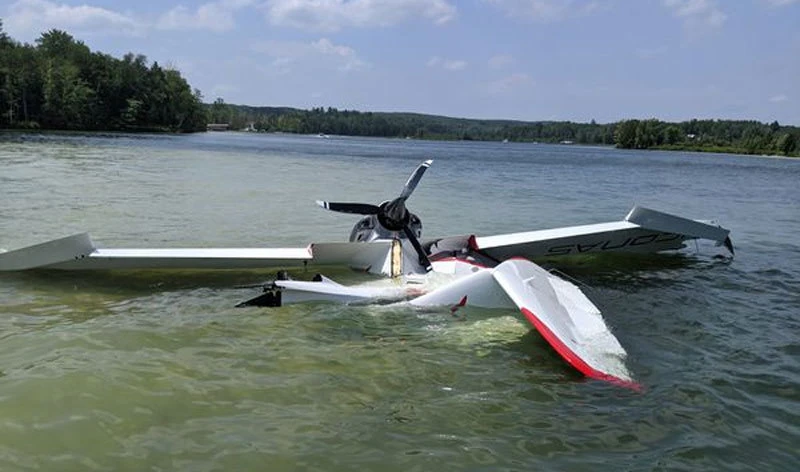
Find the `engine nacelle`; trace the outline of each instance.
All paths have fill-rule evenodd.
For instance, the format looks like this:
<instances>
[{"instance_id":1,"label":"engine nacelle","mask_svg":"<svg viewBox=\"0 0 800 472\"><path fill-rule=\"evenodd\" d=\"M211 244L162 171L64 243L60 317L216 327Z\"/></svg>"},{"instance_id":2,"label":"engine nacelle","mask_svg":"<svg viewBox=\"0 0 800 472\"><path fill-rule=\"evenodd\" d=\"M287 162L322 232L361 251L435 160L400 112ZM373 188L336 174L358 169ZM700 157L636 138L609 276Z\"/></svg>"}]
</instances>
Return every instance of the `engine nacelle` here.
<instances>
[{"instance_id":1,"label":"engine nacelle","mask_svg":"<svg viewBox=\"0 0 800 472\"><path fill-rule=\"evenodd\" d=\"M351 232L349 242L368 242L380 239L399 239L403 240L408 239L403 231L393 231L386 228L381 224L377 215L370 215L364 217L356 223ZM422 224L420 219L413 213L409 213L409 226L418 239L421 238L422 230Z\"/></svg>"}]
</instances>

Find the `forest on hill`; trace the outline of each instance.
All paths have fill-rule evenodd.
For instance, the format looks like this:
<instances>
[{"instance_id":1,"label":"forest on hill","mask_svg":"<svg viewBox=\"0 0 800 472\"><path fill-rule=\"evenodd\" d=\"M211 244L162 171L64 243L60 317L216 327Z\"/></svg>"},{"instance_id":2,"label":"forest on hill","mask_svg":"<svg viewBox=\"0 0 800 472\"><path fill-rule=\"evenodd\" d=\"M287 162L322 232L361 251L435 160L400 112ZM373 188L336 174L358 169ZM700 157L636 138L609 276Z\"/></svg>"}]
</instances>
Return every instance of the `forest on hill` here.
<instances>
[{"instance_id":1,"label":"forest on hill","mask_svg":"<svg viewBox=\"0 0 800 472\"><path fill-rule=\"evenodd\" d=\"M161 67L155 62L149 65L145 56L128 53L121 60L100 52L93 52L83 43L64 31L52 30L43 33L33 45L18 43L4 32L0 20L0 128L78 130L170 131L198 131L206 129L207 116L199 91L193 90L177 70Z\"/></svg>"}]
</instances>

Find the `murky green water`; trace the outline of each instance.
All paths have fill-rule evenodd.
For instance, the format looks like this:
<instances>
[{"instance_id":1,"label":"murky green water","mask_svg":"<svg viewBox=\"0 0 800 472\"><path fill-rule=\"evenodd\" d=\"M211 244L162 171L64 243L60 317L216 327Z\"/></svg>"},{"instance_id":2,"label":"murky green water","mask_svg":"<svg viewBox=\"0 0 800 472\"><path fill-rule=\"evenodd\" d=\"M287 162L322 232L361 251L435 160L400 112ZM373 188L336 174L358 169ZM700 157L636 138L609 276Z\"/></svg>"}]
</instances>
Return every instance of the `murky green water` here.
<instances>
[{"instance_id":1,"label":"murky green water","mask_svg":"<svg viewBox=\"0 0 800 472\"><path fill-rule=\"evenodd\" d=\"M355 219L317 209L314 199L378 202L395 196L413 167L426 157L436 160L408 205L423 219L426 235L489 234L620 219L634 203L697 218L717 218L731 230L738 256L730 265L703 257L583 260L562 268L582 281L629 355L628 366L646 391L637 393L579 377L511 312L467 310L467 321L454 321L448 314L383 307L345 307L319 304L273 309L233 309L254 291L235 286L266 280L270 272L25 273L0 275L0 470L596 470L601 469L796 470L800 453L800 187L800 161L735 156L623 151L565 146L213 134L192 136L68 136L0 134L0 247L12 248L87 230L103 246L303 246L310 242L345 240ZM358 279L343 270L330 275L346 282Z\"/></svg>"}]
</instances>

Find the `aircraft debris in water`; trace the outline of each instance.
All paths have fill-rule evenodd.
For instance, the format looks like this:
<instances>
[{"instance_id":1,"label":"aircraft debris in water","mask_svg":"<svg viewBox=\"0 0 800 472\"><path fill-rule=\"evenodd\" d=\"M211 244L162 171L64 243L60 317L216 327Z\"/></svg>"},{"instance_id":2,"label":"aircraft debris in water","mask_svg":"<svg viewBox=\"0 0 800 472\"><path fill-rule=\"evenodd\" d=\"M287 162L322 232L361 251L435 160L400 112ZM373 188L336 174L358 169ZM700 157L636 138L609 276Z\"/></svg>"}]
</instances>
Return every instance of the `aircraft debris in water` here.
<instances>
[{"instance_id":1,"label":"aircraft debris in water","mask_svg":"<svg viewBox=\"0 0 800 472\"><path fill-rule=\"evenodd\" d=\"M576 285L536 265L531 259L614 252L648 253L680 249L690 240L707 239L725 247L734 254L728 230L712 222L693 220L637 206L621 221L487 236L469 234L423 239L421 218L407 209L406 203L433 161L427 159L414 170L397 197L379 204L317 201L325 210L362 216L350 233L349 242L312 243L302 248L179 248L161 249L121 248L98 248L86 232L0 254L0 271L46 270L194 269L232 269L281 268L278 278L264 285L262 293L238 305L277 307L294 303L321 301L357 304L400 303L416 307L446 307L454 313L466 306L517 310L568 364L586 376L636 388L636 384L624 364L626 352L611 332L598 309ZM387 277L391 283L344 286L320 274L310 281L291 280L284 269L343 266Z\"/></svg>"}]
</instances>

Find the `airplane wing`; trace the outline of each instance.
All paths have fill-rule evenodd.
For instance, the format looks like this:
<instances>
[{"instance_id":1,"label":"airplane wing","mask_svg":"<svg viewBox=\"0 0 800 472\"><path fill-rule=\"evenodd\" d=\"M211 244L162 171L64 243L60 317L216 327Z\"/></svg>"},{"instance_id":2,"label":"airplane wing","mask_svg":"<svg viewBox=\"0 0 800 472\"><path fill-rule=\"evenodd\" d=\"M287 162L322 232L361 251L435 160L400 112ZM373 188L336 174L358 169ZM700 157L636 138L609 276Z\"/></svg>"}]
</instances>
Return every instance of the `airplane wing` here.
<instances>
[{"instance_id":1,"label":"airplane wing","mask_svg":"<svg viewBox=\"0 0 800 472\"><path fill-rule=\"evenodd\" d=\"M513 259L504 262L493 269L477 271L410 301L414 306L451 306L455 308L466 305L491 308L516 307L527 320L567 363L588 377L607 381L634 389L640 388L632 379L625 365L626 352L608 328L598 308L575 285L548 272L532 262L522 259Z\"/></svg>"},{"instance_id":2,"label":"airplane wing","mask_svg":"<svg viewBox=\"0 0 800 472\"><path fill-rule=\"evenodd\" d=\"M315 243L303 248L204 248L106 249L96 247L88 233L82 233L51 241L6 252L0 253L0 271L17 271L35 269L87 270L141 269L253 269L277 267L286 268L307 266L343 265L374 273L390 273L399 270L396 266L397 242L387 240L368 243Z\"/></svg>"},{"instance_id":3,"label":"airplane wing","mask_svg":"<svg viewBox=\"0 0 800 472\"><path fill-rule=\"evenodd\" d=\"M693 239L708 239L726 247L733 254L733 249L728 230L712 222L693 220L641 207L636 205L622 221L568 227L489 236L451 237L426 242L433 256L438 252L451 253L466 242L466 248L500 262L512 257L538 258L542 257L576 255L590 253L618 252L643 253L679 249L683 247L685 241Z\"/></svg>"},{"instance_id":4,"label":"airplane wing","mask_svg":"<svg viewBox=\"0 0 800 472\"><path fill-rule=\"evenodd\" d=\"M402 272L403 259L400 241L392 240L377 240L370 242L315 243L302 248L197 248L109 249L96 247L88 233L81 233L52 241L6 252L0 252L0 271L15 271L33 269L95 270L118 269L246 269L280 267L340 265L349 266L375 274L398 275ZM490 236L462 236L430 240L423 244L433 258L471 251L497 262L514 257L531 258L605 252L653 252L681 248L686 240L700 238L712 240L724 245L733 253L728 230L712 223L692 220L635 206L623 221Z\"/></svg>"}]
</instances>

